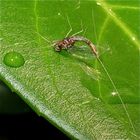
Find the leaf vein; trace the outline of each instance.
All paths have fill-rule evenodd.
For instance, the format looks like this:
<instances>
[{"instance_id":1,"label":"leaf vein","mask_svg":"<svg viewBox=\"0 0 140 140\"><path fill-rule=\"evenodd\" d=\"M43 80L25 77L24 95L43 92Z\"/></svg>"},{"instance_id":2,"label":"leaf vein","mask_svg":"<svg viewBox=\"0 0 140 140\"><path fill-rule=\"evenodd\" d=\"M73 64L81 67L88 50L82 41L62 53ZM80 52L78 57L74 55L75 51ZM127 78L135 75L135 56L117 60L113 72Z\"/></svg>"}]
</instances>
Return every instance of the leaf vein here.
<instances>
[{"instance_id":1,"label":"leaf vein","mask_svg":"<svg viewBox=\"0 0 140 140\"><path fill-rule=\"evenodd\" d=\"M120 19L116 14L116 12L115 14L106 2L101 0L97 0L97 3L100 3L100 5L111 19L121 28L130 39L135 46L140 50L140 40L138 40L136 35L132 32L126 24L122 21Z\"/></svg>"}]
</instances>

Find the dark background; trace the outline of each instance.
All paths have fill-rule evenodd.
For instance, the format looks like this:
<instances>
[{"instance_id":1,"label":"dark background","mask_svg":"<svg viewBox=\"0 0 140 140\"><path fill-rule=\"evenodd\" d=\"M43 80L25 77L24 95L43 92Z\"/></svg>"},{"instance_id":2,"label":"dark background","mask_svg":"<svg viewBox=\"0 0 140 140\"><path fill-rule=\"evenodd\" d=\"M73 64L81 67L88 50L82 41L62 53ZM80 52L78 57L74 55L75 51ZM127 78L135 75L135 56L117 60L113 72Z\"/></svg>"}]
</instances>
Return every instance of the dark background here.
<instances>
[{"instance_id":1,"label":"dark background","mask_svg":"<svg viewBox=\"0 0 140 140\"><path fill-rule=\"evenodd\" d=\"M43 118L42 117L38 117L34 112L29 112L31 113L27 113L18 115L0 115L0 140L29 140L33 139L44 140L69 140L69 138L59 130L52 125Z\"/></svg>"},{"instance_id":2,"label":"dark background","mask_svg":"<svg viewBox=\"0 0 140 140\"><path fill-rule=\"evenodd\" d=\"M0 140L37 140L69 140L69 138L59 130L42 117L40 117L31 110L17 95L18 94L13 93L1 80L0 83Z\"/></svg>"}]
</instances>

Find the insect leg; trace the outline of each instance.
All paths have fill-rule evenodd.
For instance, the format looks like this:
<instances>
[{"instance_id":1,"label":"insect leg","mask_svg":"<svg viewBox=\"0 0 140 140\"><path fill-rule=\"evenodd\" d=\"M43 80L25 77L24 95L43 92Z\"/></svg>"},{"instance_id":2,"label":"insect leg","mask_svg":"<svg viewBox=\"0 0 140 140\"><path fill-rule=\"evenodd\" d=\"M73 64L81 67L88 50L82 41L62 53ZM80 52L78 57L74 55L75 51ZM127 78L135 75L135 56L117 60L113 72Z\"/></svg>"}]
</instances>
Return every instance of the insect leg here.
<instances>
[{"instance_id":1,"label":"insect leg","mask_svg":"<svg viewBox=\"0 0 140 140\"><path fill-rule=\"evenodd\" d=\"M70 29L66 35L65 38L67 38L72 31L72 28L68 15L66 15L68 24L69 24L70 28Z\"/></svg>"},{"instance_id":2,"label":"insect leg","mask_svg":"<svg viewBox=\"0 0 140 140\"><path fill-rule=\"evenodd\" d=\"M75 36L83 32L84 31L83 26L82 20L81 23L81 30L77 32L70 36Z\"/></svg>"}]
</instances>

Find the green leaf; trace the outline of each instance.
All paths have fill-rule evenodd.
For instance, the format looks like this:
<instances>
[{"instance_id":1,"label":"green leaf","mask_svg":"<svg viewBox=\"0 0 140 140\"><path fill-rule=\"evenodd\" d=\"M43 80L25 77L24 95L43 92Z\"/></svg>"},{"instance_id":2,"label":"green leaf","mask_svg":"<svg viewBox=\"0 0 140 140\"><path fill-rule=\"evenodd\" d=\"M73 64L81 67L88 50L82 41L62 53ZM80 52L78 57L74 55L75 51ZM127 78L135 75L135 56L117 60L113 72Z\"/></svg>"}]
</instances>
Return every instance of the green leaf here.
<instances>
[{"instance_id":1,"label":"green leaf","mask_svg":"<svg viewBox=\"0 0 140 140\"><path fill-rule=\"evenodd\" d=\"M140 113L139 108L140 99L139 92L139 68L140 30L138 21L140 12L139 4L139 0L131 1L106 1L98 0L96 1L1 1L1 25L0 68L0 78L30 106L38 115L42 116L48 120L71 137L79 139L126 139L139 139L140 122L139 117ZM84 29L79 35L84 36L91 40L96 46L100 56L98 61L86 44L76 44L73 48L68 51L56 52L47 40L52 41L63 39L70 30L72 29L71 35ZM9 63L5 63L5 54L16 52L20 54L20 58L7 58ZM19 60L16 66L15 59Z\"/></svg>"}]
</instances>

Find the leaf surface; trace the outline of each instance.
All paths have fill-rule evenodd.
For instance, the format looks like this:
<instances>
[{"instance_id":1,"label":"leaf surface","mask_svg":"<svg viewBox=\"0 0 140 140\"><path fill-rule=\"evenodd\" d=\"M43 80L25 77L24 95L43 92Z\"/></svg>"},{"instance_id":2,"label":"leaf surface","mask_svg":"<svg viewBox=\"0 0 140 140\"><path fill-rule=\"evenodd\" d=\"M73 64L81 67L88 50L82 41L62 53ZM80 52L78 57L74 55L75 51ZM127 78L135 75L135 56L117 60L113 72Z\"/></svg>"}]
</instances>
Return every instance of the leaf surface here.
<instances>
[{"instance_id":1,"label":"leaf surface","mask_svg":"<svg viewBox=\"0 0 140 140\"><path fill-rule=\"evenodd\" d=\"M38 115L42 116L51 122L71 137L79 139L139 139L139 129L140 125L139 116L139 105L140 101L139 90L139 51L140 47L139 34L140 30L138 22L140 10L138 0L132 1L106 1L98 0L96 1L1 1L1 35L0 58L0 78L30 106ZM60 40L64 38L68 34L71 29L69 36L83 30L79 35L84 36L91 40L97 47L100 57L100 61L97 60L86 44L78 43L68 51L55 52L51 45L47 40L51 41ZM3 61L6 54L13 51L20 53L23 57L25 61L24 65L18 68L14 68L7 65Z\"/></svg>"}]
</instances>

